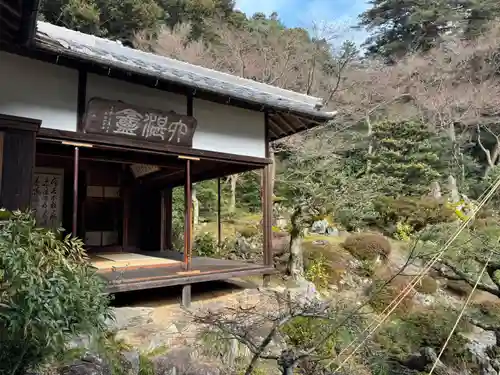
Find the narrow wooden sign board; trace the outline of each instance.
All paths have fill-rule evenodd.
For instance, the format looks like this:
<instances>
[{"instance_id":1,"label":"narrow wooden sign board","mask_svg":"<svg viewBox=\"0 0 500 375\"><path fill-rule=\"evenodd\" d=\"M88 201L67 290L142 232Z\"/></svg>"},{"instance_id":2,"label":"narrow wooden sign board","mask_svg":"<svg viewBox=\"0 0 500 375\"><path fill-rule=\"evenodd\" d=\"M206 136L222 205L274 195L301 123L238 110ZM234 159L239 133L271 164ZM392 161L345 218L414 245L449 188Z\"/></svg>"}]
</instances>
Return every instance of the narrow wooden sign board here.
<instances>
[{"instance_id":1,"label":"narrow wooden sign board","mask_svg":"<svg viewBox=\"0 0 500 375\"><path fill-rule=\"evenodd\" d=\"M194 117L178 114L172 111L165 111L140 107L119 101L114 101L98 98L92 98L89 102L87 108L84 125L84 131L88 133L107 134L131 138L177 146L192 147L193 136L197 126L197 121Z\"/></svg>"}]
</instances>

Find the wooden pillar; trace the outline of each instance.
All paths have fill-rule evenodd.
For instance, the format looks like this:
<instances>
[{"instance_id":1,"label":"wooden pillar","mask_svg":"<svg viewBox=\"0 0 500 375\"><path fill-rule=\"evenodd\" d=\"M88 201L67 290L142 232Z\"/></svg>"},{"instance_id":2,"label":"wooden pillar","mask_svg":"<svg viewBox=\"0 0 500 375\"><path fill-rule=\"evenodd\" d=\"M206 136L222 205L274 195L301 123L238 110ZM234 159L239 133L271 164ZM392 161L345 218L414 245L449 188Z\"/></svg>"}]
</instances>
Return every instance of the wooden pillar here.
<instances>
[{"instance_id":1,"label":"wooden pillar","mask_svg":"<svg viewBox=\"0 0 500 375\"><path fill-rule=\"evenodd\" d=\"M262 172L262 194L261 192L262 200L263 224L263 253L264 266L273 267L274 263L273 259L272 238L272 217L273 199L272 168L275 167L271 164L265 167ZM266 157L270 158L269 124L269 114L266 110L265 115L265 126L266 148ZM270 281L270 275L264 275L263 282L265 287L269 285Z\"/></svg>"},{"instance_id":2,"label":"wooden pillar","mask_svg":"<svg viewBox=\"0 0 500 375\"><path fill-rule=\"evenodd\" d=\"M72 224L72 235L76 237L78 234L77 230L78 220L78 186L79 164L79 147L74 147L74 163L73 186L73 201Z\"/></svg>"},{"instance_id":3,"label":"wooden pillar","mask_svg":"<svg viewBox=\"0 0 500 375\"><path fill-rule=\"evenodd\" d=\"M191 271L192 251L192 193L191 170L191 160L187 159L186 162L185 177L184 192L185 202L184 245L184 266L186 271ZM188 308L191 306L191 285L184 285L182 292L182 306Z\"/></svg>"},{"instance_id":4,"label":"wooden pillar","mask_svg":"<svg viewBox=\"0 0 500 375\"><path fill-rule=\"evenodd\" d=\"M129 227L131 210L130 206L131 194L131 187L127 187L123 189L123 220L122 247L124 251L128 248L129 244Z\"/></svg>"},{"instance_id":5,"label":"wooden pillar","mask_svg":"<svg viewBox=\"0 0 500 375\"><path fill-rule=\"evenodd\" d=\"M221 178L218 178L217 181L217 240L219 248L222 244L223 239L222 236L222 227L221 206Z\"/></svg>"},{"instance_id":6,"label":"wooden pillar","mask_svg":"<svg viewBox=\"0 0 500 375\"><path fill-rule=\"evenodd\" d=\"M262 201L263 223L263 238L264 246L263 250L264 252L263 257L264 261L264 265L269 266L273 266L272 251L272 193L270 190L270 166L266 166L262 172Z\"/></svg>"}]
</instances>

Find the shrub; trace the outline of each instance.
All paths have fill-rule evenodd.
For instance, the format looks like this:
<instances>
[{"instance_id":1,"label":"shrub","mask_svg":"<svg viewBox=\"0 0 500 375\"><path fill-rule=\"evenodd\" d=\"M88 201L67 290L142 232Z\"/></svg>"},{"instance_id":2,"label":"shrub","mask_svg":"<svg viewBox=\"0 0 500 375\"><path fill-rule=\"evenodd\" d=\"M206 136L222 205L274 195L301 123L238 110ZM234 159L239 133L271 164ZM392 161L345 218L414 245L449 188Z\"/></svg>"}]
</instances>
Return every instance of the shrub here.
<instances>
[{"instance_id":1,"label":"shrub","mask_svg":"<svg viewBox=\"0 0 500 375\"><path fill-rule=\"evenodd\" d=\"M447 206L444 201L434 199L429 197L419 198L410 197L394 198L384 197L377 200L374 204L375 209L378 214L378 226L392 234L399 223L404 224L411 228L417 232L430 225L456 220L456 215L453 209Z\"/></svg>"},{"instance_id":2,"label":"shrub","mask_svg":"<svg viewBox=\"0 0 500 375\"><path fill-rule=\"evenodd\" d=\"M405 359L411 354L416 352L423 347L430 347L439 352L446 340L457 318L457 313L449 309L440 307L435 309L413 312L405 316L394 322L378 334L376 338L383 348L388 351L393 355L401 359ZM467 323L463 322L457 328L446 348L442 358L445 363L451 365L458 365L469 362L471 358L467 353L466 346L468 340L461 335L468 331L470 327Z\"/></svg>"},{"instance_id":3,"label":"shrub","mask_svg":"<svg viewBox=\"0 0 500 375\"><path fill-rule=\"evenodd\" d=\"M6 220L0 221L0 306L0 373L19 375L44 363L54 355L63 351L67 340L77 335L86 334L97 334L104 331L106 319L111 317L108 300L104 292L104 284L87 261L81 240L68 237L59 240L54 232L36 228L34 218L28 213L15 212Z\"/></svg>"},{"instance_id":4,"label":"shrub","mask_svg":"<svg viewBox=\"0 0 500 375\"><path fill-rule=\"evenodd\" d=\"M460 280L447 280L446 283L446 289L459 296L463 297L467 296L472 292L472 288L469 284L464 281Z\"/></svg>"},{"instance_id":5,"label":"shrub","mask_svg":"<svg viewBox=\"0 0 500 375\"><path fill-rule=\"evenodd\" d=\"M315 284L318 289L326 289L329 285L331 269L328 264L324 256L320 255L318 258L314 259L307 264L305 274L305 278Z\"/></svg>"},{"instance_id":6,"label":"shrub","mask_svg":"<svg viewBox=\"0 0 500 375\"><path fill-rule=\"evenodd\" d=\"M360 260L374 260L378 257L387 258L391 251L391 244L386 238L378 234L364 233L366 234L357 234L349 236L343 244L344 248L348 251L355 257Z\"/></svg>"},{"instance_id":7,"label":"shrub","mask_svg":"<svg viewBox=\"0 0 500 375\"><path fill-rule=\"evenodd\" d=\"M251 238L256 236L259 235L259 228L255 226L247 225L246 226L242 226L242 227L237 229L238 233L240 233L241 236L245 238Z\"/></svg>"},{"instance_id":8,"label":"shrub","mask_svg":"<svg viewBox=\"0 0 500 375\"><path fill-rule=\"evenodd\" d=\"M424 276L421 280L420 282L415 285L415 288L419 293L431 295L436 293L438 288L438 285L436 280L429 276Z\"/></svg>"},{"instance_id":9,"label":"shrub","mask_svg":"<svg viewBox=\"0 0 500 375\"><path fill-rule=\"evenodd\" d=\"M392 283L388 285L384 285L387 283L383 280L375 280L369 289L370 299L370 306L377 312L381 313L388 307L395 298L397 298L406 285L403 283ZM395 314L400 315L406 315L412 309L413 305L412 293L411 292L406 295L398 306L394 311Z\"/></svg>"},{"instance_id":10,"label":"shrub","mask_svg":"<svg viewBox=\"0 0 500 375\"><path fill-rule=\"evenodd\" d=\"M208 232L206 232L196 236L194 240L193 248L198 256L207 257L213 257L217 255L219 251L218 250L217 241L213 234Z\"/></svg>"}]
</instances>

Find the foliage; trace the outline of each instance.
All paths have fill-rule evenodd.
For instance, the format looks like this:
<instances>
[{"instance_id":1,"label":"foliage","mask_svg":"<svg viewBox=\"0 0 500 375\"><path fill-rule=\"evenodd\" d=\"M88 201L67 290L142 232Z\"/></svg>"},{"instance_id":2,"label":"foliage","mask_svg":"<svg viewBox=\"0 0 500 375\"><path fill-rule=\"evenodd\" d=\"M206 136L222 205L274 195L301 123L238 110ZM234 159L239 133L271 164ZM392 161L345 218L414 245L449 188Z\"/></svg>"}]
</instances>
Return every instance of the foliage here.
<instances>
[{"instance_id":1,"label":"foliage","mask_svg":"<svg viewBox=\"0 0 500 375\"><path fill-rule=\"evenodd\" d=\"M399 194L410 195L419 195L427 193L432 181L442 181L444 177L448 175L450 154L449 138L444 136L429 129L428 125L421 122L411 121L380 121L373 125L372 141L374 146L372 154L367 156L371 163L371 173L392 177L393 181L391 188L392 196Z\"/></svg>"},{"instance_id":2,"label":"foliage","mask_svg":"<svg viewBox=\"0 0 500 375\"><path fill-rule=\"evenodd\" d=\"M417 311L401 317L389 325L377 335L376 339L382 347L394 356L402 360L424 347L430 347L439 352L447 338L455 322L457 313L449 309L440 307L421 311ZM447 346L442 358L445 363L455 365L461 365L465 362L470 362L471 358L463 349L467 341L461 334L468 331L468 327L467 323L462 322L453 335L451 340Z\"/></svg>"},{"instance_id":3,"label":"foliage","mask_svg":"<svg viewBox=\"0 0 500 375\"><path fill-rule=\"evenodd\" d=\"M127 41L131 43L136 32L145 30L158 31L163 17L163 9L153 0L43 0L41 6L41 14L45 20L55 24L88 33L110 37L116 39Z\"/></svg>"},{"instance_id":4,"label":"foliage","mask_svg":"<svg viewBox=\"0 0 500 375\"><path fill-rule=\"evenodd\" d=\"M67 340L77 335L103 332L105 326L105 320L111 316L108 307L108 299L104 293L104 283L95 273L94 269L87 263L81 240L69 237L59 240L53 232L36 228L34 219L28 213L14 212L10 218L0 222L0 338L2 349L0 355L0 372L20 375L30 368L36 367L57 353L63 351Z\"/></svg>"},{"instance_id":5,"label":"foliage","mask_svg":"<svg viewBox=\"0 0 500 375\"><path fill-rule=\"evenodd\" d=\"M314 259L308 263L306 269L305 274L305 278L310 281L314 283L316 287L320 290L327 288L329 284L330 278L329 266L324 256L320 255L320 257Z\"/></svg>"},{"instance_id":6,"label":"foliage","mask_svg":"<svg viewBox=\"0 0 500 375\"><path fill-rule=\"evenodd\" d=\"M420 282L415 285L415 288L419 293L431 295L436 293L438 288L438 286L437 281L433 278L429 276L424 276L420 281Z\"/></svg>"},{"instance_id":7,"label":"foliage","mask_svg":"<svg viewBox=\"0 0 500 375\"><path fill-rule=\"evenodd\" d=\"M216 239L213 234L208 232L203 233L199 234L195 237L194 241L193 248L197 256L206 257L215 257L219 252Z\"/></svg>"},{"instance_id":8,"label":"foliage","mask_svg":"<svg viewBox=\"0 0 500 375\"><path fill-rule=\"evenodd\" d=\"M344 248L348 251L355 257L360 260L376 260L378 257L387 258L391 252L391 243L383 236L378 234L366 233L362 233L360 234L354 234L348 237L343 244Z\"/></svg>"},{"instance_id":9,"label":"foliage","mask_svg":"<svg viewBox=\"0 0 500 375\"><path fill-rule=\"evenodd\" d=\"M410 224L401 222L402 221L398 221L396 224L396 230L394 234L395 238L401 241L405 241L406 242L410 240L413 232L413 228Z\"/></svg>"},{"instance_id":10,"label":"foliage","mask_svg":"<svg viewBox=\"0 0 500 375\"><path fill-rule=\"evenodd\" d=\"M449 222L456 220L456 216L453 210L445 202L429 197L418 198L408 197L395 198L385 197L380 197L374 203L375 209L378 213L377 226L391 234L398 232L397 224L408 226L405 230L407 234L409 229L418 232L430 225Z\"/></svg>"},{"instance_id":11,"label":"foliage","mask_svg":"<svg viewBox=\"0 0 500 375\"><path fill-rule=\"evenodd\" d=\"M370 295L370 305L375 311L380 313L384 311L396 297L398 297L406 285L403 283L391 283L387 286L385 280L374 280L368 291ZM403 316L408 314L413 307L412 293L407 294L393 312L398 316Z\"/></svg>"},{"instance_id":12,"label":"foliage","mask_svg":"<svg viewBox=\"0 0 500 375\"><path fill-rule=\"evenodd\" d=\"M389 58L393 61L413 52L426 52L444 40L446 35L453 34L460 35L464 34L468 37L476 37L485 31L485 25L499 15L498 8L492 0L472 0L460 2L446 0L432 1L395 1L371 0L371 7L360 16L360 24L375 32L368 38L367 43L369 53Z\"/></svg>"}]
</instances>

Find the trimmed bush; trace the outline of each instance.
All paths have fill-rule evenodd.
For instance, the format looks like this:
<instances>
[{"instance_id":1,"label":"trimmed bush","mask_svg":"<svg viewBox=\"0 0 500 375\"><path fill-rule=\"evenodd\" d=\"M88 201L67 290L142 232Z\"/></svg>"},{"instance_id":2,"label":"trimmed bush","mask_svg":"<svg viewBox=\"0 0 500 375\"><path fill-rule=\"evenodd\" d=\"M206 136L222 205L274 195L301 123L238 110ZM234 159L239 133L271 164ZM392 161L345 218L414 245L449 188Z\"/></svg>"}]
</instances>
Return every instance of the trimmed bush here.
<instances>
[{"instance_id":1,"label":"trimmed bush","mask_svg":"<svg viewBox=\"0 0 500 375\"><path fill-rule=\"evenodd\" d=\"M218 250L217 243L216 239L212 233L206 232L200 234L195 237L193 247L194 251L198 256L205 257L213 257L217 255L219 251Z\"/></svg>"},{"instance_id":2,"label":"trimmed bush","mask_svg":"<svg viewBox=\"0 0 500 375\"><path fill-rule=\"evenodd\" d=\"M406 225L418 232L427 226L456 220L457 216L452 208L448 207L444 201L438 200L428 197L421 198L405 197L396 199L385 197L377 200L374 205L375 209L378 214L378 226L382 229L392 234L395 233L398 223Z\"/></svg>"},{"instance_id":3,"label":"trimmed bush","mask_svg":"<svg viewBox=\"0 0 500 375\"><path fill-rule=\"evenodd\" d=\"M429 276L424 276L421 280L420 282L415 285L415 289L420 293L430 295L437 293L438 285L436 280Z\"/></svg>"},{"instance_id":4,"label":"trimmed bush","mask_svg":"<svg viewBox=\"0 0 500 375\"><path fill-rule=\"evenodd\" d=\"M356 234L349 236L343 244L343 247L348 251L356 258L363 261L375 260L378 257L387 258L391 252L391 243L383 236L378 234L366 233L364 234Z\"/></svg>"},{"instance_id":5,"label":"trimmed bush","mask_svg":"<svg viewBox=\"0 0 500 375\"><path fill-rule=\"evenodd\" d=\"M416 311L402 317L385 328L376 335L376 339L385 351L387 351L399 359L404 360L410 355L418 351L423 347L431 347L438 353L445 342L455 322L457 316L457 312L441 307L437 307L434 309L427 309L424 311ZM465 363L470 364L471 356L465 348L468 340L460 334L469 331L470 327L466 322L461 322L454 333L443 354L442 361L449 365L461 366Z\"/></svg>"},{"instance_id":6,"label":"trimmed bush","mask_svg":"<svg viewBox=\"0 0 500 375\"><path fill-rule=\"evenodd\" d=\"M385 286L385 280L375 280L369 289L370 301L370 305L375 311L380 313L384 311L406 286L404 283L393 283ZM402 316L407 315L413 307L412 293L410 291L394 311L395 314Z\"/></svg>"}]
</instances>

